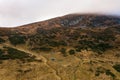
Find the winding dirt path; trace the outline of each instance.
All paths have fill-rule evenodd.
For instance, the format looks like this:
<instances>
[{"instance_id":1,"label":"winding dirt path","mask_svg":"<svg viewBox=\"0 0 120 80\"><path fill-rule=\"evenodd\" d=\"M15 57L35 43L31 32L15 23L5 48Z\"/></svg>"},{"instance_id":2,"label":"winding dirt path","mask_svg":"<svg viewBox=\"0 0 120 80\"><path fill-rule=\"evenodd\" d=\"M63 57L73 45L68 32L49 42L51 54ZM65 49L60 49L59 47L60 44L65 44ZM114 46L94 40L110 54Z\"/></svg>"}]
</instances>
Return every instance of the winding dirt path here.
<instances>
[{"instance_id":1,"label":"winding dirt path","mask_svg":"<svg viewBox=\"0 0 120 80\"><path fill-rule=\"evenodd\" d=\"M37 60L41 59L42 59L42 60L46 66L47 66L51 69L52 69L57 78L57 80L62 80L62 78L58 75L56 70L49 65L48 62L47 58L46 58L43 56L35 52L29 51L30 50L25 50L25 49L13 46L9 44L4 44L4 46L7 46L18 50L22 51L26 53L28 53L36 57L36 59L39 59Z\"/></svg>"}]
</instances>

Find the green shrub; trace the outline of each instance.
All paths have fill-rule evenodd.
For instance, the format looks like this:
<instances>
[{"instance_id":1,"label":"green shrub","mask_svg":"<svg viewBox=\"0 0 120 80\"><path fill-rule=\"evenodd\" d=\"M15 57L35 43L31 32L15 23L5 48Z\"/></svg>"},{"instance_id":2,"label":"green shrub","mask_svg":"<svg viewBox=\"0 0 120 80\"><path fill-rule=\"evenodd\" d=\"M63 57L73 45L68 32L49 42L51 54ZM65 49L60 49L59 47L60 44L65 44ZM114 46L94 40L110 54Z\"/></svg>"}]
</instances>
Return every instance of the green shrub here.
<instances>
[{"instance_id":1,"label":"green shrub","mask_svg":"<svg viewBox=\"0 0 120 80\"><path fill-rule=\"evenodd\" d=\"M36 47L31 49L32 50L36 51L34 50L41 51L51 51L53 49L49 47Z\"/></svg>"},{"instance_id":2,"label":"green shrub","mask_svg":"<svg viewBox=\"0 0 120 80\"><path fill-rule=\"evenodd\" d=\"M6 41L1 38L0 39L0 44L5 42Z\"/></svg>"},{"instance_id":3,"label":"green shrub","mask_svg":"<svg viewBox=\"0 0 120 80\"><path fill-rule=\"evenodd\" d=\"M108 75L109 77L109 75L114 78L116 77L110 70L106 70L106 75Z\"/></svg>"},{"instance_id":4,"label":"green shrub","mask_svg":"<svg viewBox=\"0 0 120 80\"><path fill-rule=\"evenodd\" d=\"M14 45L23 44L25 43L25 36L13 35L15 36L10 36L9 39L10 43Z\"/></svg>"},{"instance_id":5,"label":"green shrub","mask_svg":"<svg viewBox=\"0 0 120 80\"><path fill-rule=\"evenodd\" d=\"M70 51L69 49L69 54L71 55L75 54L75 50L71 49Z\"/></svg>"},{"instance_id":6,"label":"green shrub","mask_svg":"<svg viewBox=\"0 0 120 80\"><path fill-rule=\"evenodd\" d=\"M117 71L120 72L120 64L117 64L112 67Z\"/></svg>"},{"instance_id":7,"label":"green shrub","mask_svg":"<svg viewBox=\"0 0 120 80\"><path fill-rule=\"evenodd\" d=\"M95 76L99 76L101 74L105 73L107 75L112 77L113 78L117 77L108 69L106 69L102 67L98 67L96 71Z\"/></svg>"},{"instance_id":8,"label":"green shrub","mask_svg":"<svg viewBox=\"0 0 120 80\"><path fill-rule=\"evenodd\" d=\"M34 57L29 54L22 51L20 51L16 49L8 47L5 47L5 48L7 52L7 54L5 54L3 53L5 52L0 50L0 60L3 60L14 59L12 60L17 59L24 61L31 61L29 60L35 61L35 57Z\"/></svg>"},{"instance_id":9,"label":"green shrub","mask_svg":"<svg viewBox=\"0 0 120 80\"><path fill-rule=\"evenodd\" d=\"M112 48L114 46L109 45L111 44L105 43L95 43L93 44L89 44L85 46L86 45L81 46L85 49L88 48L89 48L93 51L99 53L97 54L101 54L108 49ZM85 48L85 47L86 47L87 48Z\"/></svg>"},{"instance_id":10,"label":"green shrub","mask_svg":"<svg viewBox=\"0 0 120 80\"><path fill-rule=\"evenodd\" d=\"M52 48L46 47L40 47L39 49L42 51L51 51Z\"/></svg>"},{"instance_id":11,"label":"green shrub","mask_svg":"<svg viewBox=\"0 0 120 80\"><path fill-rule=\"evenodd\" d=\"M105 69L106 68L100 67L99 67L96 69L95 76L99 76L100 74L104 73Z\"/></svg>"},{"instance_id":12,"label":"green shrub","mask_svg":"<svg viewBox=\"0 0 120 80\"><path fill-rule=\"evenodd\" d=\"M0 48L0 56L3 52Z\"/></svg>"},{"instance_id":13,"label":"green shrub","mask_svg":"<svg viewBox=\"0 0 120 80\"><path fill-rule=\"evenodd\" d=\"M67 56L66 49L65 48L61 48L60 52L64 55L62 56Z\"/></svg>"},{"instance_id":14,"label":"green shrub","mask_svg":"<svg viewBox=\"0 0 120 80\"><path fill-rule=\"evenodd\" d=\"M56 47L60 46L58 45L60 44L56 41L50 41L48 42L49 46Z\"/></svg>"},{"instance_id":15,"label":"green shrub","mask_svg":"<svg viewBox=\"0 0 120 80\"><path fill-rule=\"evenodd\" d=\"M77 52L82 52L80 51L84 48L81 46L75 46L75 48Z\"/></svg>"},{"instance_id":16,"label":"green shrub","mask_svg":"<svg viewBox=\"0 0 120 80\"><path fill-rule=\"evenodd\" d=\"M19 59L28 58L29 56L29 54L22 51L16 50L18 49L10 48L8 46L7 50L8 48L8 53L9 55L8 56L12 59Z\"/></svg>"},{"instance_id":17,"label":"green shrub","mask_svg":"<svg viewBox=\"0 0 120 80\"><path fill-rule=\"evenodd\" d=\"M0 59L1 59L3 54L3 50L1 48L0 50Z\"/></svg>"},{"instance_id":18,"label":"green shrub","mask_svg":"<svg viewBox=\"0 0 120 80\"><path fill-rule=\"evenodd\" d=\"M59 45L63 46L67 46L67 43L64 41L59 41Z\"/></svg>"}]
</instances>

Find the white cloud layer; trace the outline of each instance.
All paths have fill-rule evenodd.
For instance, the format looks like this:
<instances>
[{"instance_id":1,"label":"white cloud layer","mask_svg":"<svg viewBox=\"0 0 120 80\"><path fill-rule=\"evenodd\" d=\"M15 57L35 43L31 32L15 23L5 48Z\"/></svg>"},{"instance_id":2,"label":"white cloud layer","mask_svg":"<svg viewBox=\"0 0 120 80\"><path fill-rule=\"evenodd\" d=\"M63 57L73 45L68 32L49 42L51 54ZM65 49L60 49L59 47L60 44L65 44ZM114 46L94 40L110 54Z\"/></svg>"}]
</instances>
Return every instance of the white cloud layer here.
<instances>
[{"instance_id":1,"label":"white cloud layer","mask_svg":"<svg viewBox=\"0 0 120 80\"><path fill-rule=\"evenodd\" d=\"M30 23L47 19L72 13L102 13L109 14L120 15L120 4L119 6L120 0L0 0L0 26L5 27L12 27L21 25Z\"/></svg>"}]
</instances>

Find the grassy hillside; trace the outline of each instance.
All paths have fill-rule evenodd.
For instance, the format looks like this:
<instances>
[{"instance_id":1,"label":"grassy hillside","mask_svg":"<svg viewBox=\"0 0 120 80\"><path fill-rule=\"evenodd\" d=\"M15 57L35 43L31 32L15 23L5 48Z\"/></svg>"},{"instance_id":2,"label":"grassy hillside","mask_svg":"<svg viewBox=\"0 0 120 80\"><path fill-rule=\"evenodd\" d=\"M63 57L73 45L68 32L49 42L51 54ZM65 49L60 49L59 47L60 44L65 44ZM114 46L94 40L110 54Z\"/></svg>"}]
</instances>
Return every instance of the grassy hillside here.
<instances>
[{"instance_id":1,"label":"grassy hillside","mask_svg":"<svg viewBox=\"0 0 120 80\"><path fill-rule=\"evenodd\" d=\"M56 18L41 22L39 22L18 27L14 28L0 28L0 72L1 70L0 76L0 80L120 80L120 19L119 17L100 15L90 15L86 14L84 15L74 14L70 14L72 15L68 15L61 17Z\"/></svg>"}]
</instances>

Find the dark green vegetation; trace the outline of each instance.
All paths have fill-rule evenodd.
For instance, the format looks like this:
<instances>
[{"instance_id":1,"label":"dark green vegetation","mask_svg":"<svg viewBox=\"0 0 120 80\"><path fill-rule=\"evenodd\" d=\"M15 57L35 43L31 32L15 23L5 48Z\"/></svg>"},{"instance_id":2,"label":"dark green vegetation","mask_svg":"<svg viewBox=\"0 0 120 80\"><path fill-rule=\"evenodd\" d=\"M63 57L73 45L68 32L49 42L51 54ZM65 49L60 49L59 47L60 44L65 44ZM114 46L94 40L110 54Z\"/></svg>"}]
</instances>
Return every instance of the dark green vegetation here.
<instances>
[{"instance_id":1,"label":"dark green vegetation","mask_svg":"<svg viewBox=\"0 0 120 80\"><path fill-rule=\"evenodd\" d=\"M65 48L61 48L60 52L62 53L65 58L67 56L66 49Z\"/></svg>"},{"instance_id":2,"label":"dark green vegetation","mask_svg":"<svg viewBox=\"0 0 120 80\"><path fill-rule=\"evenodd\" d=\"M13 35L9 37L9 40L11 44L16 45L21 44L25 44L25 36L17 35Z\"/></svg>"},{"instance_id":3,"label":"dark green vegetation","mask_svg":"<svg viewBox=\"0 0 120 80\"><path fill-rule=\"evenodd\" d=\"M111 49L118 48L120 43L119 39L120 33L120 18L118 17L109 16L101 15L88 15L72 14L74 15L69 15L65 16L39 23L40 22L33 24L27 25L20 27L12 29L4 29L4 28L0 30L0 36L8 35L8 39L12 45L26 44L27 46L30 50L45 51L59 51L63 48L67 48L65 49L71 48L75 50L74 52L80 52L83 50L90 50L95 52L99 54L103 54L106 51ZM69 51L66 52L69 53ZM4 32L7 31L6 33ZM70 53L71 55L71 52Z\"/></svg>"},{"instance_id":4,"label":"dark green vegetation","mask_svg":"<svg viewBox=\"0 0 120 80\"><path fill-rule=\"evenodd\" d=\"M108 69L106 69L102 67L98 67L96 70L95 76L100 76L100 74L104 74L104 72L107 76L111 76L114 80L115 76L116 78L115 74L114 74Z\"/></svg>"},{"instance_id":5,"label":"dark green vegetation","mask_svg":"<svg viewBox=\"0 0 120 80\"><path fill-rule=\"evenodd\" d=\"M5 42L5 40L1 38L0 39L0 44Z\"/></svg>"},{"instance_id":6,"label":"dark green vegetation","mask_svg":"<svg viewBox=\"0 0 120 80\"><path fill-rule=\"evenodd\" d=\"M108 69L105 71L106 75L111 76L113 78L117 77L114 75L116 74L114 74L109 70Z\"/></svg>"},{"instance_id":7,"label":"dark green vegetation","mask_svg":"<svg viewBox=\"0 0 120 80\"><path fill-rule=\"evenodd\" d=\"M86 29L82 28L78 28L70 27L68 28L63 27L59 28L53 28L49 30L43 29L38 29L36 34L32 35L28 37L28 47L29 45L31 49L34 50L47 51L54 50L52 49L60 51L62 47L66 47L65 48L69 47L74 48L77 52L81 52L81 50L91 50L99 54L101 54L107 50L110 49L117 47L116 42L115 43L116 38L115 36L120 33L117 31L110 31L112 30L110 29L114 27L104 28L103 29L101 28L84 28ZM70 51L70 54L74 54L74 53ZM64 53L63 51L62 53Z\"/></svg>"},{"instance_id":8,"label":"dark green vegetation","mask_svg":"<svg viewBox=\"0 0 120 80\"><path fill-rule=\"evenodd\" d=\"M69 49L69 54L71 55L75 54L75 52L72 48L70 51Z\"/></svg>"},{"instance_id":9,"label":"dark green vegetation","mask_svg":"<svg viewBox=\"0 0 120 80\"><path fill-rule=\"evenodd\" d=\"M38 50L42 51L46 51L44 52L51 51L52 48L48 47L43 47L45 46L37 48L32 48L32 50L40 51Z\"/></svg>"},{"instance_id":10,"label":"dark green vegetation","mask_svg":"<svg viewBox=\"0 0 120 80\"><path fill-rule=\"evenodd\" d=\"M117 71L120 72L120 64L117 64L112 67Z\"/></svg>"},{"instance_id":11,"label":"dark green vegetation","mask_svg":"<svg viewBox=\"0 0 120 80\"><path fill-rule=\"evenodd\" d=\"M99 76L99 75L104 73L105 72L105 68L101 67L98 67L96 70L95 76Z\"/></svg>"},{"instance_id":12,"label":"dark green vegetation","mask_svg":"<svg viewBox=\"0 0 120 80\"><path fill-rule=\"evenodd\" d=\"M0 79L9 80L9 79L16 80L16 79L23 80L33 79L35 80L39 79L44 80L59 80L57 79L66 80L120 80L120 60L119 62L120 56L120 17L116 18L116 17L105 16L91 15L70 15L66 16L60 17L45 21L35 23L21 26L20 27L12 28L0 28L0 62L0 70L3 74L0 74ZM3 47L5 46L10 46L8 47ZM38 63L38 62L42 62L43 63ZM5 39L5 44L4 42Z\"/></svg>"},{"instance_id":13,"label":"dark green vegetation","mask_svg":"<svg viewBox=\"0 0 120 80\"><path fill-rule=\"evenodd\" d=\"M35 57L29 54L22 51L20 51L16 49L8 47L4 47L4 49L0 49L0 60L5 60L12 59L13 60L18 59L22 61L29 61L27 62L35 61Z\"/></svg>"},{"instance_id":14,"label":"dark green vegetation","mask_svg":"<svg viewBox=\"0 0 120 80\"><path fill-rule=\"evenodd\" d=\"M4 53L3 52L0 48L0 55Z\"/></svg>"}]
</instances>

